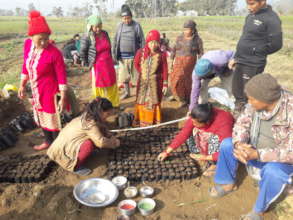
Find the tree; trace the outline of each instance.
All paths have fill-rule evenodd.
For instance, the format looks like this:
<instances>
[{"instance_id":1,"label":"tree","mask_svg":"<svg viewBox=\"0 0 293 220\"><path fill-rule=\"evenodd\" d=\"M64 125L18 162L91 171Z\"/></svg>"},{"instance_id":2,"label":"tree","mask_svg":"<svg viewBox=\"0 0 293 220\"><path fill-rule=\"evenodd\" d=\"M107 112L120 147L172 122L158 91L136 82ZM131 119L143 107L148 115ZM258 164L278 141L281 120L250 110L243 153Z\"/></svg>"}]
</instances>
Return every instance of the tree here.
<instances>
[{"instance_id":1,"label":"tree","mask_svg":"<svg viewBox=\"0 0 293 220\"><path fill-rule=\"evenodd\" d=\"M36 8L33 3L29 3L28 6L28 12L35 10L36 10Z\"/></svg>"},{"instance_id":2,"label":"tree","mask_svg":"<svg viewBox=\"0 0 293 220\"><path fill-rule=\"evenodd\" d=\"M159 17L175 15L177 11L176 5L177 1L178 0L126 0L126 4L128 4L133 11L136 16L139 17Z\"/></svg>"},{"instance_id":3,"label":"tree","mask_svg":"<svg viewBox=\"0 0 293 220\"><path fill-rule=\"evenodd\" d=\"M63 14L63 10L61 6L57 7L53 7L52 14L53 15L57 17L63 17L64 15Z\"/></svg>"},{"instance_id":4,"label":"tree","mask_svg":"<svg viewBox=\"0 0 293 220\"><path fill-rule=\"evenodd\" d=\"M233 15L236 6L237 0L196 0L198 1L191 0L187 0L183 2L178 4L178 9L184 11L193 10L197 11L199 15Z\"/></svg>"}]
</instances>

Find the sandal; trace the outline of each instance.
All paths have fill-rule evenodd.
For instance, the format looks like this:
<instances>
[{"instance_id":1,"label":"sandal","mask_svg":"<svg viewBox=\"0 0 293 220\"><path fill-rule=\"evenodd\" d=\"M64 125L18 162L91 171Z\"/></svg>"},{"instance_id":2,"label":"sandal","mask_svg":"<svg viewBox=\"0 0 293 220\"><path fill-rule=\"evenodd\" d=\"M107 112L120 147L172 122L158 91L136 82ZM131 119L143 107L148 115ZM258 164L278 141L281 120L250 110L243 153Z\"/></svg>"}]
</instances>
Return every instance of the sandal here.
<instances>
[{"instance_id":1,"label":"sandal","mask_svg":"<svg viewBox=\"0 0 293 220\"><path fill-rule=\"evenodd\" d=\"M264 219L263 216L260 215L253 211L251 211L251 212L245 215L242 215L240 218L240 220L262 220Z\"/></svg>"},{"instance_id":2,"label":"sandal","mask_svg":"<svg viewBox=\"0 0 293 220\"><path fill-rule=\"evenodd\" d=\"M219 198L224 196L236 190L234 186L231 190L225 191L222 186L223 185L220 185L216 184L215 186L210 188L209 191L209 195L214 198ZM212 190L214 189L216 191L216 195L214 194L213 194Z\"/></svg>"},{"instance_id":3,"label":"sandal","mask_svg":"<svg viewBox=\"0 0 293 220\"><path fill-rule=\"evenodd\" d=\"M211 165L209 168L204 171L202 175L205 177L211 177L215 174L216 170L216 166L215 165Z\"/></svg>"},{"instance_id":4,"label":"sandal","mask_svg":"<svg viewBox=\"0 0 293 220\"><path fill-rule=\"evenodd\" d=\"M33 149L39 151L48 149L50 146L48 143L45 142L40 145L37 145L33 147Z\"/></svg>"},{"instance_id":5,"label":"sandal","mask_svg":"<svg viewBox=\"0 0 293 220\"><path fill-rule=\"evenodd\" d=\"M74 172L74 174L76 174L82 176L87 176L91 174L92 172L92 170L88 168L81 167L77 168Z\"/></svg>"}]
</instances>

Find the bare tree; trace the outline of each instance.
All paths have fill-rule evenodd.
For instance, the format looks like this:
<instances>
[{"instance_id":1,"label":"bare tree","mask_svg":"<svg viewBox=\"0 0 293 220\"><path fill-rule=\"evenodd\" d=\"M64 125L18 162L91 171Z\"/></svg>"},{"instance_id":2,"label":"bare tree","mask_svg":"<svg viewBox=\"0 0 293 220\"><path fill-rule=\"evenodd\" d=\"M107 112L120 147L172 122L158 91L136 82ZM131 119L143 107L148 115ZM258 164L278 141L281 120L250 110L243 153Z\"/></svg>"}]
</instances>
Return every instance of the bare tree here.
<instances>
[{"instance_id":1,"label":"bare tree","mask_svg":"<svg viewBox=\"0 0 293 220\"><path fill-rule=\"evenodd\" d=\"M63 14L63 10L61 6L57 7L53 7L52 14L53 15L57 17L63 17L64 15Z\"/></svg>"},{"instance_id":2,"label":"bare tree","mask_svg":"<svg viewBox=\"0 0 293 220\"><path fill-rule=\"evenodd\" d=\"M36 8L33 3L29 3L28 6L28 10L29 12L35 10L36 10Z\"/></svg>"}]
</instances>

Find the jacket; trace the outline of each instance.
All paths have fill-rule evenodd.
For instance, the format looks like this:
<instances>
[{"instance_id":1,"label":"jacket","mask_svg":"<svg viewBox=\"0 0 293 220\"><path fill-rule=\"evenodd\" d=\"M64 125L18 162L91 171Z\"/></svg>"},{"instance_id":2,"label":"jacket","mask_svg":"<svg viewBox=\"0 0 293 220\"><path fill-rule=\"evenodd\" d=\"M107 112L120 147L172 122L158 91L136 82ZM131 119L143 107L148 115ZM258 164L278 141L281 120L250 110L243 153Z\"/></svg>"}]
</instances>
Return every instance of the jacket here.
<instances>
[{"instance_id":1,"label":"jacket","mask_svg":"<svg viewBox=\"0 0 293 220\"><path fill-rule=\"evenodd\" d=\"M85 129L81 118L81 116L74 119L62 129L55 141L51 145L47 152L48 157L53 160L65 169L73 172L78 160L78 154L81 146L83 142L87 140L91 140L96 147L101 148L116 148L116 139L114 136L108 137L103 136L99 129L96 125L88 126Z\"/></svg>"},{"instance_id":2,"label":"jacket","mask_svg":"<svg viewBox=\"0 0 293 220\"><path fill-rule=\"evenodd\" d=\"M268 55L276 52L282 48L283 42L281 23L281 21L277 14L273 11L271 6L268 5L267 7L262 9L255 14L249 14L246 18L244 27L242 35L238 43L235 58L236 62L242 64L255 67L264 67L266 64Z\"/></svg>"},{"instance_id":3,"label":"jacket","mask_svg":"<svg viewBox=\"0 0 293 220\"><path fill-rule=\"evenodd\" d=\"M95 38L92 38L90 34L86 34L81 38L80 47L80 57L83 62L90 67L91 67L94 65L96 58L96 47ZM102 32L105 33L109 41L110 42L111 42L109 36L107 32L103 30Z\"/></svg>"},{"instance_id":4,"label":"jacket","mask_svg":"<svg viewBox=\"0 0 293 220\"><path fill-rule=\"evenodd\" d=\"M132 25L135 30L135 54L141 47L142 49L145 45L145 40L143 31L140 24L137 22L133 20L132 23L133 21ZM117 30L114 39L112 49L113 58L116 62L120 60L121 59L120 54L120 49L119 51L120 46L120 42L122 29L123 27L123 23L120 23L117 28Z\"/></svg>"},{"instance_id":5,"label":"jacket","mask_svg":"<svg viewBox=\"0 0 293 220\"><path fill-rule=\"evenodd\" d=\"M216 135L221 143L224 139L231 137L232 137L232 130L234 122L234 119L231 113L225 111L220 109L214 108L213 113L213 118L210 124L203 128L198 128L194 126L191 118L188 119L185 124L183 128L180 132L175 138L172 142L169 147L173 149L176 149L182 145L188 138L194 134L196 134L200 136L202 135L206 137L209 135L207 139L213 135ZM200 144L196 143L198 148L200 149L201 154L207 154L208 148L208 141L202 141ZM212 153L213 161L217 161L219 153L217 152L213 154Z\"/></svg>"},{"instance_id":6,"label":"jacket","mask_svg":"<svg viewBox=\"0 0 293 220\"><path fill-rule=\"evenodd\" d=\"M277 146L275 149L258 149L259 157L260 162L276 162L293 164L293 94L284 90L282 93L281 100L280 109L277 113L275 121L272 128L273 137ZM250 131L253 120L253 116L255 111L249 104L245 110L238 118L233 130L233 140L234 144L238 142L246 143L250 143Z\"/></svg>"}]
</instances>

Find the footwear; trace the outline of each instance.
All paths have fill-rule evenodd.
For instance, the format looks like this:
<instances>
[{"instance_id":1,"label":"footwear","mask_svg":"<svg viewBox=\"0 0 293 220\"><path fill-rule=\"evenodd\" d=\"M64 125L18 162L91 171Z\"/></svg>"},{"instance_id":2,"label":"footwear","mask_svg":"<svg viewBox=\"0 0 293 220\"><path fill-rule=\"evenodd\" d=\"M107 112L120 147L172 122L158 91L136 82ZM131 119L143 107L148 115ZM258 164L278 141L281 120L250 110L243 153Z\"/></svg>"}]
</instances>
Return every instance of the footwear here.
<instances>
[{"instance_id":1,"label":"footwear","mask_svg":"<svg viewBox=\"0 0 293 220\"><path fill-rule=\"evenodd\" d=\"M231 190L226 191L226 189L225 191L222 185L220 185L216 184L215 186L209 189L209 195L214 198L219 198L224 196L236 190L234 186ZM211 191L215 190L216 192L216 194L212 194L214 193Z\"/></svg>"},{"instance_id":2,"label":"footwear","mask_svg":"<svg viewBox=\"0 0 293 220\"><path fill-rule=\"evenodd\" d=\"M124 83L124 92L122 96L120 97L121 99L122 100L130 97L130 88L129 83Z\"/></svg>"},{"instance_id":3,"label":"footwear","mask_svg":"<svg viewBox=\"0 0 293 220\"><path fill-rule=\"evenodd\" d=\"M82 167L77 168L74 172L74 174L76 174L82 176L87 176L91 174L92 172L92 170L88 168Z\"/></svg>"},{"instance_id":4,"label":"footwear","mask_svg":"<svg viewBox=\"0 0 293 220\"><path fill-rule=\"evenodd\" d=\"M171 95L171 97L170 95L167 99L167 101L176 101L175 97Z\"/></svg>"},{"instance_id":5,"label":"footwear","mask_svg":"<svg viewBox=\"0 0 293 220\"><path fill-rule=\"evenodd\" d=\"M251 212L245 215L242 215L240 218L240 220L262 220L264 219L262 215L260 215L257 213L253 211L251 211Z\"/></svg>"},{"instance_id":6,"label":"footwear","mask_svg":"<svg viewBox=\"0 0 293 220\"><path fill-rule=\"evenodd\" d=\"M211 165L209 168L204 171L202 175L205 177L210 177L214 176L214 175L216 171L216 165Z\"/></svg>"},{"instance_id":7,"label":"footwear","mask_svg":"<svg viewBox=\"0 0 293 220\"><path fill-rule=\"evenodd\" d=\"M39 151L44 150L49 148L51 146L47 143L45 142L40 145L36 145L32 148L35 148L33 149Z\"/></svg>"}]
</instances>

